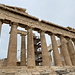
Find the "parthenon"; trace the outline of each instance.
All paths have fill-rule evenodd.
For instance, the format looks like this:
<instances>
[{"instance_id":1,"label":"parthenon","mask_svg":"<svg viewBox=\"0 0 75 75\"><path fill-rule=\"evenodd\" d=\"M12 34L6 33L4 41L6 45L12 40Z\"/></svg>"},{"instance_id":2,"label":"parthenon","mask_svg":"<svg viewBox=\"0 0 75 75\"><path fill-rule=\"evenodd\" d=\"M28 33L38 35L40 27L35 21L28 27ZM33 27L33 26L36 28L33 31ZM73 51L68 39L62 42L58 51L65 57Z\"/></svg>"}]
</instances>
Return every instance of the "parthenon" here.
<instances>
[{"instance_id":1,"label":"parthenon","mask_svg":"<svg viewBox=\"0 0 75 75\"><path fill-rule=\"evenodd\" d=\"M9 24L9 25L11 28L10 33L9 31L10 36L8 48L8 52L7 57L4 62L5 66L6 67L13 66L11 67L16 66L25 66L30 67L41 66L45 67L43 66L49 66L47 67L54 66L61 66L59 67L68 66L75 66L75 29L68 27L63 27L52 23L44 20L41 20L41 21L37 18L28 14L26 11L27 10L22 8L16 7L14 7L6 5L0 4L0 36L1 38L2 24L4 23ZM20 62L17 61L17 34L20 34L21 40L21 49ZM45 34L48 34L46 35L50 36L51 40L51 45L49 47L47 46ZM34 32L33 34L33 31L38 31L36 32L40 34L40 37L36 36ZM22 31L17 29L19 27L23 28L27 31ZM56 37L60 39L58 40L56 38ZM27 37L27 42L26 39L26 35ZM53 64L50 63L54 62L53 63ZM27 45L27 49L26 47ZM58 45L57 43L58 42ZM2 68L2 65L1 66Z\"/></svg>"}]
</instances>

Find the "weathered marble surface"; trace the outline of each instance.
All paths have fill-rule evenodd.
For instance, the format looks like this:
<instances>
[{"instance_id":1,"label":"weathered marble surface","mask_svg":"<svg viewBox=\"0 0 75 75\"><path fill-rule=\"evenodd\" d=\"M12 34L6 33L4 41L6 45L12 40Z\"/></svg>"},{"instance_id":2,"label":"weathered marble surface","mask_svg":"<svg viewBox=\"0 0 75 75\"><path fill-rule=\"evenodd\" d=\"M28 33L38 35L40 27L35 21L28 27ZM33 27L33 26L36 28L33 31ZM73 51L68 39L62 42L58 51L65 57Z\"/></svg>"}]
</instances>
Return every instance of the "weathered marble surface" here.
<instances>
[{"instance_id":1,"label":"weathered marble surface","mask_svg":"<svg viewBox=\"0 0 75 75\"><path fill-rule=\"evenodd\" d=\"M21 66L23 67L3 67L5 68L1 67L0 68L0 75L75 75L75 67L67 67L69 66L63 67L45 67L47 66L41 67L42 66L38 67L30 68L32 67L27 67Z\"/></svg>"}]
</instances>

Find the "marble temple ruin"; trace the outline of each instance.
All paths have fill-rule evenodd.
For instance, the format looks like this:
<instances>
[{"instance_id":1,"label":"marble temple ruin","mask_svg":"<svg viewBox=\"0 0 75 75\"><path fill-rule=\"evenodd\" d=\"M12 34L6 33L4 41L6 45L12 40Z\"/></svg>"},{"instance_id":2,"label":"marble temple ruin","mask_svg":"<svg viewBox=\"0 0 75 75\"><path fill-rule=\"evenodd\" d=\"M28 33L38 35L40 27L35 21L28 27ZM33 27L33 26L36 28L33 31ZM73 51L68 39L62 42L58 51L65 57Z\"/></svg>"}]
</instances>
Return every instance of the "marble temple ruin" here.
<instances>
[{"instance_id":1,"label":"marble temple ruin","mask_svg":"<svg viewBox=\"0 0 75 75\"><path fill-rule=\"evenodd\" d=\"M37 66L43 67L47 66L48 67L54 66L59 67L63 67L67 66L71 67L73 66L74 68L75 64L75 47L74 49L75 45L75 29L68 27L64 27L54 24L50 22L44 21L46 20L41 20L41 21L37 18L28 14L26 11L27 10L22 8L16 7L14 7L6 5L0 4L0 36L1 38L2 24L4 23L9 24L9 25L11 28L10 33L10 37L9 41L8 50L7 58L5 59L4 60L4 67L9 67L24 66L31 67L33 68ZM21 40L21 51L20 62L17 61L17 34L20 34ZM45 34L48 34L50 36L51 40L51 44L48 48L47 46ZM33 32L33 31L37 31L40 35L40 37L36 36ZM17 29L19 27L23 28L27 31L22 31ZM31 74L34 75L51 75L49 74ZM5 74L8 75L16 75L14 74ZM59 39L58 41L56 38L57 36ZM53 59L53 65L51 65L52 61ZM27 44L26 41L26 35L27 37ZM1 65L0 65L1 68L3 66ZM53 75L55 74L50 74ZM27 45L27 49L26 47ZM25 75L27 75L26 73ZM28 75L30 75L29 73Z\"/></svg>"}]
</instances>

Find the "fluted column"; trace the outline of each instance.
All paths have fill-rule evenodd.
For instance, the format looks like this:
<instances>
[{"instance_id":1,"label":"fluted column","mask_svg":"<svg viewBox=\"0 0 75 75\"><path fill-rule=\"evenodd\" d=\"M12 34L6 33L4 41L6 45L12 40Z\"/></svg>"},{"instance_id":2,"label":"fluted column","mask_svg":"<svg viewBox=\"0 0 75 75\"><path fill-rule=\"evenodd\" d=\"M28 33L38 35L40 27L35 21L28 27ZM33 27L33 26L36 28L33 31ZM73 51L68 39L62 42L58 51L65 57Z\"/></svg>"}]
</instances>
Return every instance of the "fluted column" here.
<instances>
[{"instance_id":1,"label":"fluted column","mask_svg":"<svg viewBox=\"0 0 75 75\"><path fill-rule=\"evenodd\" d=\"M50 59L48 52L46 41L45 36L45 34L42 30L40 33L41 43L42 55L42 65L45 66L50 66L50 60L49 57Z\"/></svg>"},{"instance_id":2,"label":"fluted column","mask_svg":"<svg viewBox=\"0 0 75 75\"><path fill-rule=\"evenodd\" d=\"M64 58L62 52L60 54L62 62L62 65L65 66ZM61 45L60 47L60 52L61 50Z\"/></svg>"},{"instance_id":3,"label":"fluted column","mask_svg":"<svg viewBox=\"0 0 75 75\"><path fill-rule=\"evenodd\" d=\"M73 54L74 52L74 47L72 43L72 40L69 38L67 38L68 41L67 46L68 44L68 49L69 53L72 63L72 65L75 65L75 58Z\"/></svg>"},{"instance_id":4,"label":"fluted column","mask_svg":"<svg viewBox=\"0 0 75 75\"><path fill-rule=\"evenodd\" d=\"M9 42L8 53L7 62L7 66L16 66L17 64L16 65L17 61L17 23L13 23L11 26L10 38Z\"/></svg>"},{"instance_id":5,"label":"fluted column","mask_svg":"<svg viewBox=\"0 0 75 75\"><path fill-rule=\"evenodd\" d=\"M66 66L72 66L72 64L68 50L67 46L66 42L67 43L65 38L62 36L60 36L61 47L61 51L63 55Z\"/></svg>"},{"instance_id":6,"label":"fluted column","mask_svg":"<svg viewBox=\"0 0 75 75\"><path fill-rule=\"evenodd\" d=\"M54 62L55 66L62 66L62 63L59 52L58 53L58 48L56 39L54 34L52 34L51 37L52 44L53 50Z\"/></svg>"},{"instance_id":7,"label":"fluted column","mask_svg":"<svg viewBox=\"0 0 75 75\"><path fill-rule=\"evenodd\" d=\"M22 35L21 33L21 66L26 66L26 35Z\"/></svg>"},{"instance_id":8,"label":"fluted column","mask_svg":"<svg viewBox=\"0 0 75 75\"><path fill-rule=\"evenodd\" d=\"M0 22L0 36L1 38L1 33L2 23L3 23L1 19Z\"/></svg>"},{"instance_id":9,"label":"fluted column","mask_svg":"<svg viewBox=\"0 0 75 75\"><path fill-rule=\"evenodd\" d=\"M27 50L27 66L35 66L35 59L34 48L34 44L33 37L32 28L28 28L27 32L28 38L27 36L28 41L27 46L28 47Z\"/></svg>"}]
</instances>

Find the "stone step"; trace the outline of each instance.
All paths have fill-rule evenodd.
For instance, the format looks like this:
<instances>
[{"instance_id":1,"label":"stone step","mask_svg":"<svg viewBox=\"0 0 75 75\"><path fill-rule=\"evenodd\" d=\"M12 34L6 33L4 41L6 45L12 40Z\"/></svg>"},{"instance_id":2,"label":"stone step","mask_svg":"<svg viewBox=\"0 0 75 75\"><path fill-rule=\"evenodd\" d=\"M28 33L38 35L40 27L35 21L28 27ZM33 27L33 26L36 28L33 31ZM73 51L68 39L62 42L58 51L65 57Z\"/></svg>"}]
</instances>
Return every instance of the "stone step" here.
<instances>
[{"instance_id":1,"label":"stone step","mask_svg":"<svg viewBox=\"0 0 75 75\"><path fill-rule=\"evenodd\" d=\"M0 75L75 75L75 67L69 67L65 66L67 67L34 67L36 68L30 67L3 67L5 68L1 67L0 68Z\"/></svg>"}]
</instances>

